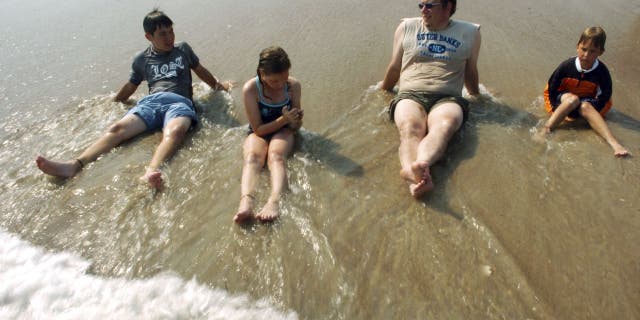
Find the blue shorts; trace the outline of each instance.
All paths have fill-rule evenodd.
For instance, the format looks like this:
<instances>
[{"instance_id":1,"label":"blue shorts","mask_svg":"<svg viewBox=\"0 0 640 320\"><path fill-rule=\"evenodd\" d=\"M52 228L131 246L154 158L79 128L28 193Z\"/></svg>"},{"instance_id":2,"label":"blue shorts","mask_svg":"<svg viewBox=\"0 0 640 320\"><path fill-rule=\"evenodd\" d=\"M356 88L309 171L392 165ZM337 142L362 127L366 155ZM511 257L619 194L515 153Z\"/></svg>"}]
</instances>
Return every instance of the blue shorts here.
<instances>
[{"instance_id":1,"label":"blue shorts","mask_svg":"<svg viewBox=\"0 0 640 320\"><path fill-rule=\"evenodd\" d=\"M169 92L159 92L147 96L138 101L137 105L128 111L126 115L134 114L142 119L147 127L147 131L153 131L164 128L171 119L182 117L186 117L192 119L192 126L197 124L197 118L192 101L180 95Z\"/></svg>"}]
</instances>

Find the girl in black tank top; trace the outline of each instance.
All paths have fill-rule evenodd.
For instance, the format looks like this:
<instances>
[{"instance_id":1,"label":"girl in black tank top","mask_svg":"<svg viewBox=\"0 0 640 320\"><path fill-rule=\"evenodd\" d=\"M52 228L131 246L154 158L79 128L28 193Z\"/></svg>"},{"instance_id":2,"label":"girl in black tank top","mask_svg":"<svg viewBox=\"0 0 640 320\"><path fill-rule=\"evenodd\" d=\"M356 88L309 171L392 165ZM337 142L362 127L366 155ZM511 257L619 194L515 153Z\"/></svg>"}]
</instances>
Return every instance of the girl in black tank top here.
<instances>
[{"instance_id":1,"label":"girl in black tank top","mask_svg":"<svg viewBox=\"0 0 640 320\"><path fill-rule=\"evenodd\" d=\"M295 132L301 127L303 114L300 104L301 88L300 83L295 79L289 76L290 62L286 53L281 47L271 47L261 51L256 77L249 80L243 86L243 98L245 109L249 122L250 132L243 145L243 164L241 184L241 196L238 210L233 220L238 223L256 219L262 221L271 221L279 217L280 211L280 197L287 184L286 173L286 161L293 148L295 141ZM256 199L255 195L260 173L265 164L268 164L271 177L272 189L266 204L258 212L254 211Z\"/></svg>"}]
</instances>

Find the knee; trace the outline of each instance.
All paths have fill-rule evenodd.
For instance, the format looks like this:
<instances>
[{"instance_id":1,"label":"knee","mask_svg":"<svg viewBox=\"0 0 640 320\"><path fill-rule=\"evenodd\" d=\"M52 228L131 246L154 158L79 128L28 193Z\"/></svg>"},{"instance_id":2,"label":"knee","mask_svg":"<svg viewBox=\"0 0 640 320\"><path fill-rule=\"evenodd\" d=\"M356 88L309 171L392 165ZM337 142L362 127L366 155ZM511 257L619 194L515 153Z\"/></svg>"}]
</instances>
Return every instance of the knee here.
<instances>
[{"instance_id":1,"label":"knee","mask_svg":"<svg viewBox=\"0 0 640 320\"><path fill-rule=\"evenodd\" d=\"M596 109L595 109L591 103L587 102L583 102L580 104L580 108L579 110L581 115L587 115L595 113L597 113Z\"/></svg>"},{"instance_id":2,"label":"knee","mask_svg":"<svg viewBox=\"0 0 640 320\"><path fill-rule=\"evenodd\" d=\"M397 124L398 130L401 138L420 137L424 136L426 129L424 125L418 122L414 121L404 121Z\"/></svg>"},{"instance_id":3,"label":"knee","mask_svg":"<svg viewBox=\"0 0 640 320\"><path fill-rule=\"evenodd\" d=\"M268 161L270 165L279 164L284 164L286 160L286 158L282 153L278 152L269 152L268 157Z\"/></svg>"},{"instance_id":4,"label":"knee","mask_svg":"<svg viewBox=\"0 0 640 320\"><path fill-rule=\"evenodd\" d=\"M164 135L164 139L167 139L177 141L181 141L185 138L187 130L181 127L177 127L173 128L167 128L163 134Z\"/></svg>"},{"instance_id":5,"label":"knee","mask_svg":"<svg viewBox=\"0 0 640 320\"><path fill-rule=\"evenodd\" d=\"M263 155L256 152L250 151L249 152L245 152L244 157L244 163L247 165L258 165L258 166L262 165L263 161Z\"/></svg>"},{"instance_id":6,"label":"knee","mask_svg":"<svg viewBox=\"0 0 640 320\"><path fill-rule=\"evenodd\" d=\"M443 118L436 121L433 126L429 128L429 132L435 132L433 131L439 132L446 135L450 135L456 132L460 127L462 123L462 119L447 117L448 118Z\"/></svg>"},{"instance_id":7,"label":"knee","mask_svg":"<svg viewBox=\"0 0 640 320\"><path fill-rule=\"evenodd\" d=\"M122 136L124 133L126 128L125 127L122 123L118 122L115 123L108 128L106 133L107 135L116 136Z\"/></svg>"},{"instance_id":8,"label":"knee","mask_svg":"<svg viewBox=\"0 0 640 320\"><path fill-rule=\"evenodd\" d=\"M580 99L577 95L570 93L565 93L562 97L565 102L572 106L576 107L580 105Z\"/></svg>"}]
</instances>

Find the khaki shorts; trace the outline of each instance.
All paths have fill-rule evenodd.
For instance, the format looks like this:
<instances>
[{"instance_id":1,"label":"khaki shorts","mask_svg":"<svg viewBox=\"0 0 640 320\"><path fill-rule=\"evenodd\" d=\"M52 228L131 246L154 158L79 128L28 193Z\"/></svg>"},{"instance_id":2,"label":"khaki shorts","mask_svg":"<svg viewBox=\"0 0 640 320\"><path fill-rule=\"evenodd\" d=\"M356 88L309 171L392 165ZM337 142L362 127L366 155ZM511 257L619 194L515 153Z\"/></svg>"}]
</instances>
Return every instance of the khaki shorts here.
<instances>
[{"instance_id":1,"label":"khaki shorts","mask_svg":"<svg viewBox=\"0 0 640 320\"><path fill-rule=\"evenodd\" d=\"M468 119L469 107L468 108L469 102L465 99L459 96L455 96L436 94L424 93L404 92L399 94L391 101L389 111L390 120L394 122L394 114L396 106L401 100L408 99L420 103L427 114L428 114L435 105L446 102L454 102L462 108L463 114L463 123Z\"/></svg>"}]
</instances>

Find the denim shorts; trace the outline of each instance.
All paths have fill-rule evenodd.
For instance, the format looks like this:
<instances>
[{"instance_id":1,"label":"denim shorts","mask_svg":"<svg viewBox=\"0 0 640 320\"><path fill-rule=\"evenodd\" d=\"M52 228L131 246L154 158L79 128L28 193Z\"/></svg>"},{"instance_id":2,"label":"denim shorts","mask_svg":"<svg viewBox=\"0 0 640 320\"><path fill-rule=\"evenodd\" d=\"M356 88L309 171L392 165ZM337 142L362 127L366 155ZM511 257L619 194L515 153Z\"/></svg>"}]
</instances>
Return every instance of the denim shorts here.
<instances>
[{"instance_id":1,"label":"denim shorts","mask_svg":"<svg viewBox=\"0 0 640 320\"><path fill-rule=\"evenodd\" d=\"M126 115L134 114L141 118L147 127L147 131L153 131L164 128L170 120L181 117L189 117L192 121L192 126L197 124L197 117L193 107L192 101L180 95L169 92L159 92L147 96L138 101L137 105L128 111Z\"/></svg>"}]
</instances>

